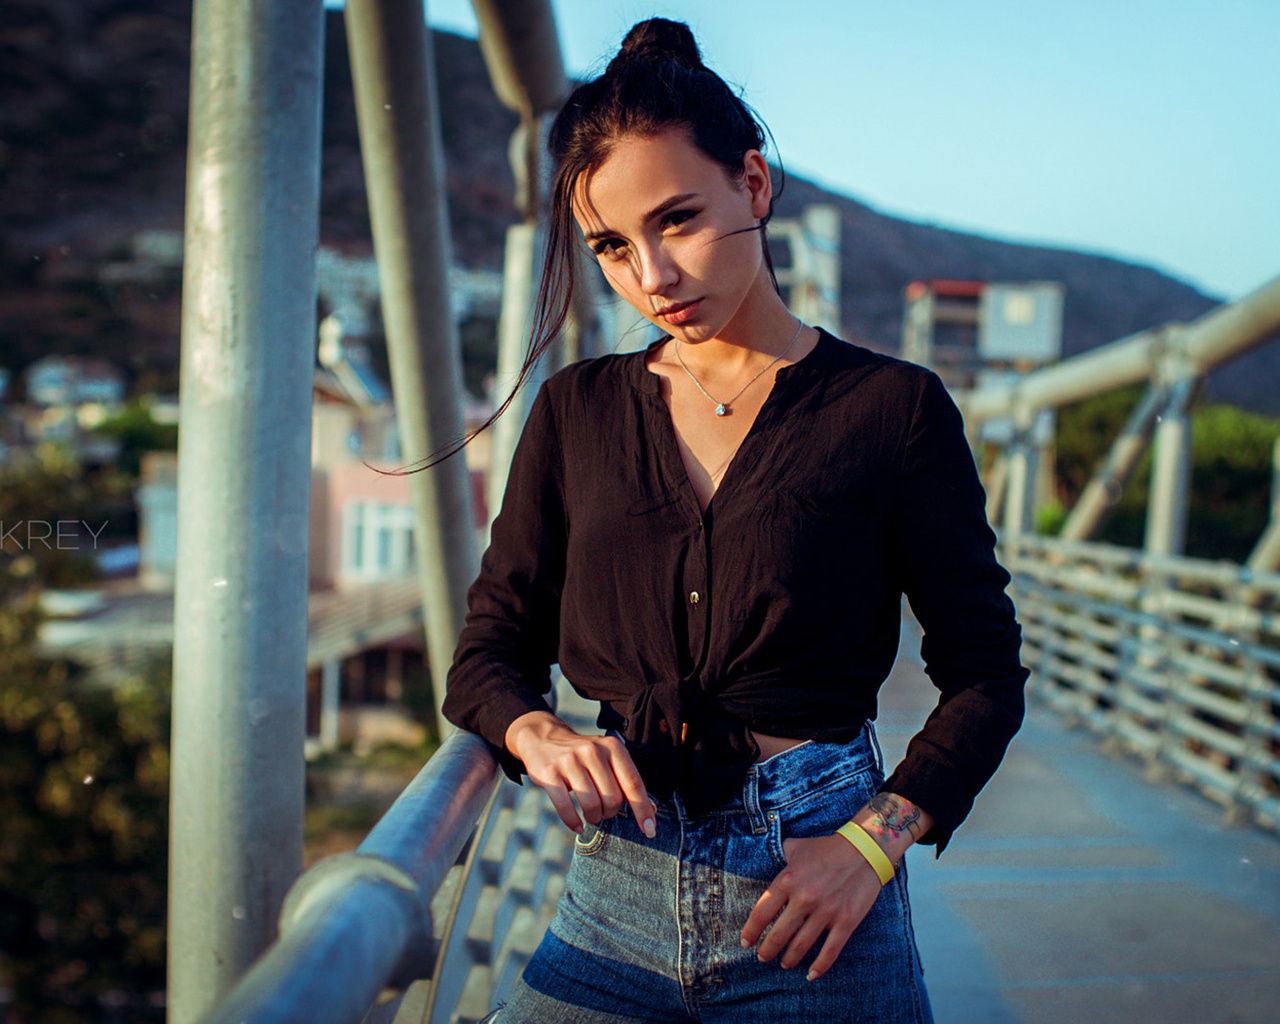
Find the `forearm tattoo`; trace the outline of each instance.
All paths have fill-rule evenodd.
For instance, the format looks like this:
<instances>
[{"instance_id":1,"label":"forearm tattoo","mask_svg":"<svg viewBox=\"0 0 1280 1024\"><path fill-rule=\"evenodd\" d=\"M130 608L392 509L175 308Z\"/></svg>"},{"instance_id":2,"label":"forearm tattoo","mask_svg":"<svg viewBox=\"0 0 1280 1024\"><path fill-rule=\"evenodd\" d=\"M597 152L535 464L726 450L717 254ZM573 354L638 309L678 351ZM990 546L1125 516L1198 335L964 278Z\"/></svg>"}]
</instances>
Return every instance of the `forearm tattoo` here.
<instances>
[{"instance_id":1,"label":"forearm tattoo","mask_svg":"<svg viewBox=\"0 0 1280 1024\"><path fill-rule=\"evenodd\" d=\"M921 812L914 804L895 794L879 793L868 802L867 807L873 813L873 817L863 823L863 827L882 845L888 844L901 839L904 834L909 835L912 841L918 840L921 830Z\"/></svg>"}]
</instances>

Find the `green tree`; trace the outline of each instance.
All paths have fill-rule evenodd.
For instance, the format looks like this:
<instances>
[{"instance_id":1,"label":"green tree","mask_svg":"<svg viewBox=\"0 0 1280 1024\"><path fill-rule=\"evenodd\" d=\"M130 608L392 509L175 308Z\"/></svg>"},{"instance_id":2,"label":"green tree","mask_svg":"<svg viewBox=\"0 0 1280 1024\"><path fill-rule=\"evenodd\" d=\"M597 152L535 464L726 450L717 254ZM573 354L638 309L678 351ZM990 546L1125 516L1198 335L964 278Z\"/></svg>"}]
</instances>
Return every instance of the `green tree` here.
<instances>
[{"instance_id":1,"label":"green tree","mask_svg":"<svg viewBox=\"0 0 1280 1024\"><path fill-rule=\"evenodd\" d=\"M1265 527L1269 516L1274 444L1280 433L1280 420L1222 404L1200 403L1192 411L1192 475L1186 554L1196 557L1244 561ZM1076 500L1141 396L1141 388L1129 387L1098 395L1059 411L1056 444L1056 478L1062 504L1069 508ZM1152 463L1148 451L1122 493L1098 539L1130 547L1142 546Z\"/></svg>"},{"instance_id":2,"label":"green tree","mask_svg":"<svg viewBox=\"0 0 1280 1024\"><path fill-rule=\"evenodd\" d=\"M176 425L156 422L152 415L151 403L145 400L134 400L97 427L98 434L119 439L121 443L119 469L130 477L137 477L140 471L141 458L144 453L151 451L175 451L177 447L178 429Z\"/></svg>"},{"instance_id":3,"label":"green tree","mask_svg":"<svg viewBox=\"0 0 1280 1024\"><path fill-rule=\"evenodd\" d=\"M168 669L163 665L110 689L97 684L65 660L42 656L37 649L40 588L51 579L62 586L92 572L71 562L73 552L36 544L27 549L12 536L0 553L0 831L0 983L14 994L13 1020L29 1024L98 1024L102 997L127 1008L127 1020L159 1020L164 1013L148 1004L148 994L163 991L168 767ZM0 474L0 516L11 523L62 518L92 503L76 467L50 456Z\"/></svg>"},{"instance_id":4,"label":"green tree","mask_svg":"<svg viewBox=\"0 0 1280 1024\"><path fill-rule=\"evenodd\" d=\"M6 825L0 837L0 947L4 952L0 973L13 995L16 1019L49 1024L94 1024L100 1017L99 1002L105 995L130 1007L130 1020L162 1019L163 1013L149 1005L148 994L164 991L168 691L159 672L112 690L87 685L63 663L32 659L16 676L7 674L0 690L0 814ZM0 626L9 641L18 609L0 611Z\"/></svg>"}]
</instances>

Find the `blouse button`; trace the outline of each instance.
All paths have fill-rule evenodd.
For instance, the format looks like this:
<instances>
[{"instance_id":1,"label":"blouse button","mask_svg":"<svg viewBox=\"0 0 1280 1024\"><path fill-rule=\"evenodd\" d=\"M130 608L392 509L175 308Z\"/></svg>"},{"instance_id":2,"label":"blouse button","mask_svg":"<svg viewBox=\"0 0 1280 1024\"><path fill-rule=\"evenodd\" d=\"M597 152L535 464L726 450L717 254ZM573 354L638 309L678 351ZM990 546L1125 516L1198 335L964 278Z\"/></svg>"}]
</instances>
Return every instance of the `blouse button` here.
<instances>
[{"instance_id":1,"label":"blouse button","mask_svg":"<svg viewBox=\"0 0 1280 1024\"><path fill-rule=\"evenodd\" d=\"M701 601L701 597L700 593L696 591L692 591L689 596L689 600L691 604L697 604Z\"/></svg>"}]
</instances>

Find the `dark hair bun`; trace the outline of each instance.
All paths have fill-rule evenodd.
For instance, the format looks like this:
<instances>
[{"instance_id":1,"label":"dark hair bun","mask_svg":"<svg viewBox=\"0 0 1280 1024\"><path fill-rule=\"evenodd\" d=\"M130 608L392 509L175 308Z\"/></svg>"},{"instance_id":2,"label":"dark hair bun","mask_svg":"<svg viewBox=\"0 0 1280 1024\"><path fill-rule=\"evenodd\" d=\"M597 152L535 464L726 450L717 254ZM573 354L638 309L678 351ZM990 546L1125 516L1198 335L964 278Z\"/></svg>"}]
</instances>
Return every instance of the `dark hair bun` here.
<instances>
[{"instance_id":1,"label":"dark hair bun","mask_svg":"<svg viewBox=\"0 0 1280 1024\"><path fill-rule=\"evenodd\" d=\"M608 71L612 72L629 63L644 61L671 61L691 68L700 69L704 68L699 48L691 31L685 23L659 18L654 18L636 24L627 34L618 53L609 65Z\"/></svg>"}]
</instances>

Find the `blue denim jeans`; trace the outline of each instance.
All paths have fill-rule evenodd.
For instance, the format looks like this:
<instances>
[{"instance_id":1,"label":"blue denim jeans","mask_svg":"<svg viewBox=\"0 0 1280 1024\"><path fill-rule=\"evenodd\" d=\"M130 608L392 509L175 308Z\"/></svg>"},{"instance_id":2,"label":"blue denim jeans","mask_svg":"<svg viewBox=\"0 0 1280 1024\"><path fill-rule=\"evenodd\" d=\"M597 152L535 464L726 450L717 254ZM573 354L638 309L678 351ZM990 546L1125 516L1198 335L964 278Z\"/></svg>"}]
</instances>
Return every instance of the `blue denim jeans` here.
<instances>
[{"instance_id":1,"label":"blue denim jeans","mask_svg":"<svg viewBox=\"0 0 1280 1024\"><path fill-rule=\"evenodd\" d=\"M656 839L646 839L627 810L580 835L556 916L507 1003L491 1016L494 1024L632 1024L639 1022L711 1022L816 1021L853 1024L930 1024L932 1018L910 920L905 864L886 886L830 971L811 983L805 978L822 940L798 966L784 971L776 961L760 964L755 949L742 949L739 935L753 906L784 864L782 839L830 835L874 795L883 777L873 733L869 727L851 744L804 743L748 769L741 793L705 815L689 816L678 798L658 804Z\"/></svg>"}]
</instances>

